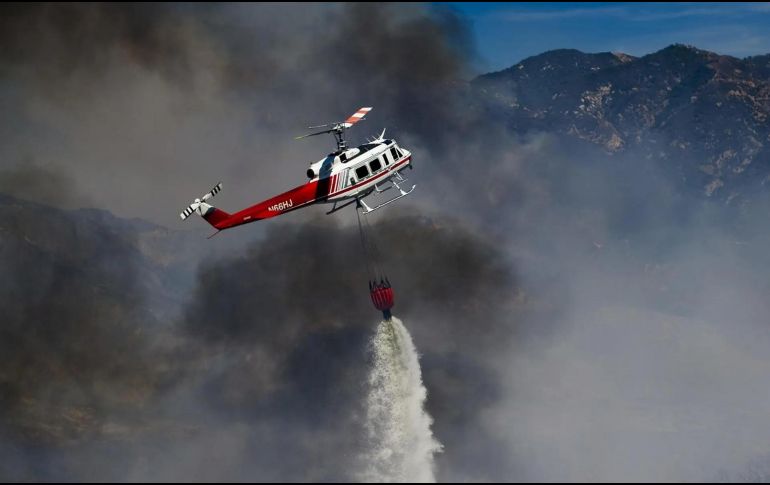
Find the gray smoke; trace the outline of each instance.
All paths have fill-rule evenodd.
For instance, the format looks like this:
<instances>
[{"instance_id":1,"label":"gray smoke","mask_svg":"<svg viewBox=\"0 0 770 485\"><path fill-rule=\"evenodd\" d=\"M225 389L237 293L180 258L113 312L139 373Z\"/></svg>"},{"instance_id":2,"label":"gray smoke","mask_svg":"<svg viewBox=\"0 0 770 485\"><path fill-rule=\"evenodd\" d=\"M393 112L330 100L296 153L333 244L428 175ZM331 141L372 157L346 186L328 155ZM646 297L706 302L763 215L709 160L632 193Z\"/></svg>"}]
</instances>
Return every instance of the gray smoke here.
<instances>
[{"instance_id":1,"label":"gray smoke","mask_svg":"<svg viewBox=\"0 0 770 485\"><path fill-rule=\"evenodd\" d=\"M126 229L127 223L97 211L68 212L1 196L0 239L0 306L3 310L0 367L0 474L4 480L46 480L109 475L113 464L105 447L142 433L147 422L155 419L144 411L163 386L176 375L174 363L161 358L169 336L159 323L160 308L149 302L145 295L153 290L168 303L172 296L146 278L156 271L138 250L134 232Z\"/></svg>"},{"instance_id":2,"label":"gray smoke","mask_svg":"<svg viewBox=\"0 0 770 485\"><path fill-rule=\"evenodd\" d=\"M24 199L37 201L50 206L66 208L76 208L90 205L88 198L82 195L78 189L74 180L67 172L60 168L40 166L29 159L16 165L0 170L0 193Z\"/></svg>"}]
</instances>

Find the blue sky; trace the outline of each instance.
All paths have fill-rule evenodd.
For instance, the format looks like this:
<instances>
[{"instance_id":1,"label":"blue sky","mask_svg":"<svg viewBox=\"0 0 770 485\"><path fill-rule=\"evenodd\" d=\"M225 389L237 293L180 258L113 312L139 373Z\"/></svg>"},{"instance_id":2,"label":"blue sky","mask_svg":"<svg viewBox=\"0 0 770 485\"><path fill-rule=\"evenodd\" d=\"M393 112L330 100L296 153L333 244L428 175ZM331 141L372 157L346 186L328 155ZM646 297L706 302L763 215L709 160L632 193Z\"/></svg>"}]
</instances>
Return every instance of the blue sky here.
<instances>
[{"instance_id":1,"label":"blue sky","mask_svg":"<svg viewBox=\"0 0 770 485\"><path fill-rule=\"evenodd\" d=\"M475 37L477 50L482 62L481 71L502 70L529 56L558 48L574 48L587 52L619 51L638 56L653 52L673 43L690 44L700 48L739 57L770 53L770 3L577 3L483 3L459 2L451 5L469 20Z\"/></svg>"}]
</instances>

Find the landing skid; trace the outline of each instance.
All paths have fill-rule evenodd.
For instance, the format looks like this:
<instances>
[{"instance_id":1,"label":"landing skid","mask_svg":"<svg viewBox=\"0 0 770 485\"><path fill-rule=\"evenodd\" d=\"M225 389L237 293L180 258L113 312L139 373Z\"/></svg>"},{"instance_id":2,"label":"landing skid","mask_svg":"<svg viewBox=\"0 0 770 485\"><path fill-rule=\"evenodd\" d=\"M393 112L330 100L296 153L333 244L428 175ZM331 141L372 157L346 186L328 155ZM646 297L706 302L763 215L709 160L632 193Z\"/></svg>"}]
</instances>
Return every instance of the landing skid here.
<instances>
[{"instance_id":1,"label":"landing skid","mask_svg":"<svg viewBox=\"0 0 770 485\"><path fill-rule=\"evenodd\" d=\"M395 188L400 192L400 194L372 208L368 206L362 198L357 198L358 206L363 208L363 214L367 214L377 210L389 204L410 194L417 187L414 184L410 189L405 191L396 180L397 179L402 182L406 180L397 172L394 177L389 180ZM391 187L382 190L377 187L377 192L381 193L387 190Z\"/></svg>"}]
</instances>

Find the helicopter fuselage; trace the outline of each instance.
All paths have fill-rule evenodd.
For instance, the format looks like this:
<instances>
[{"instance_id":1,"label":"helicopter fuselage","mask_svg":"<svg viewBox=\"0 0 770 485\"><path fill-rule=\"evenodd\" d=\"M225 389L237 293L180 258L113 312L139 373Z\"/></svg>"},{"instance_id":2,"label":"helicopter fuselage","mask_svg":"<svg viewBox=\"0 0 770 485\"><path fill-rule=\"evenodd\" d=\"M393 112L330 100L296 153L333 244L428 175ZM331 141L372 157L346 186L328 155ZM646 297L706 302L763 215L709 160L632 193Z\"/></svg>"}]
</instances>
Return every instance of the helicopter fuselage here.
<instances>
[{"instance_id":1,"label":"helicopter fuselage","mask_svg":"<svg viewBox=\"0 0 770 485\"><path fill-rule=\"evenodd\" d=\"M203 217L215 228L221 230L280 215L316 203L338 203L362 198L375 190L381 191L380 185L396 177L400 178L400 173L411 165L411 152L400 147L391 139L379 139L371 143L331 153L323 159L310 165L306 173L310 179L307 183L232 214L229 214L203 203Z\"/></svg>"}]
</instances>

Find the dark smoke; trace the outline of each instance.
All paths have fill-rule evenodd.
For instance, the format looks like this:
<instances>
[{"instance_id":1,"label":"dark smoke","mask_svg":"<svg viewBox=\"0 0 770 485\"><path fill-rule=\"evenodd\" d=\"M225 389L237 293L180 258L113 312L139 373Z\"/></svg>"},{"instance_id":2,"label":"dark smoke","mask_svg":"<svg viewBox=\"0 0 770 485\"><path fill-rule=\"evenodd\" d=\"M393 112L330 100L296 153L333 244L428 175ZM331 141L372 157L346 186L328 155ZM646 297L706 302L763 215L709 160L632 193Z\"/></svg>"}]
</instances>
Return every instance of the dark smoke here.
<instances>
[{"instance_id":1,"label":"dark smoke","mask_svg":"<svg viewBox=\"0 0 770 485\"><path fill-rule=\"evenodd\" d=\"M133 479L223 477L230 479L337 480L353 478L361 442L361 401L366 365L365 343L379 318L368 298L357 229L318 224L273 226L262 240L243 255L206 266L181 326L182 344L169 344L161 323L133 309L147 306L134 299L138 278L111 274L130 263L134 269L147 263L134 250L130 234L102 235L115 228L88 220L87 231L74 239L83 249L61 242L56 247L73 254L70 268L49 268L29 244L19 243L3 256L4 269L11 270L23 299L3 302L11 318L4 325L4 427L8 461L3 463L3 477L11 479L114 479L126 474ZM395 284L410 273L433 274L430 279L397 285L404 314L420 323L423 332L431 331L426 310L414 302L423 299L436 305L435 324L447 339L425 348L426 375L435 374L442 402L454 402L453 407L435 406L436 423L472 426L478 402L464 400L466 384L478 390L476 382L491 380L491 370L472 358L489 344L488 336L496 331L491 309L507 306L514 280L496 264L500 254L450 220L401 217L376 226L389 254L404 256L389 262ZM200 463L213 438L228 450L215 461ZM42 459L63 463L58 472L32 465ZM440 294L464 300L440 310ZM449 288L458 268L464 275L459 288ZM51 211L48 228L68 214ZM464 353L445 343L465 339ZM20 269L35 260L38 271L24 274ZM101 236L99 245L86 244L92 232ZM101 253L107 261L117 256L123 264L114 266L98 258ZM124 457L118 464L103 454L114 452ZM86 254L93 257L87 269L78 268ZM34 242L39 235L24 227L22 231ZM477 321L473 329L450 322ZM45 237L63 237L58 230L46 231ZM441 381L449 378L461 385L442 386ZM450 449L446 459L462 462ZM75 218L62 226L84 223ZM397 228L409 237L397 237ZM13 288L3 292L10 299Z\"/></svg>"},{"instance_id":2,"label":"dark smoke","mask_svg":"<svg viewBox=\"0 0 770 485\"><path fill-rule=\"evenodd\" d=\"M143 409L170 375L168 364L162 365L156 353L162 346L163 334L144 297L147 288L141 279L149 273L148 263L136 248L135 236L114 219L100 220L99 214L62 211L2 196L0 224L0 306L3 310L0 356L0 444L6 451L0 464L0 476L5 480L43 480L88 477L88 470L78 468L76 463L63 462L58 470L29 461L50 446L61 447L65 455L70 447L89 446L111 439L124 439L133 432L122 431L144 420Z\"/></svg>"},{"instance_id":3,"label":"dark smoke","mask_svg":"<svg viewBox=\"0 0 770 485\"><path fill-rule=\"evenodd\" d=\"M206 401L222 419L234 415L261 419L265 415L290 417L292 423L326 430L327 438L338 436L334 429L345 423L345 439L321 459L335 473L325 478L352 479L353 463L344 460L356 454L361 423L359 418L366 367L365 344L379 318L367 295L365 266L356 227L343 228L327 222L300 226L277 225L269 229L265 239L242 256L205 267L183 326L209 360L225 354L232 364L205 377ZM441 390L433 410L438 437L450 436L455 426L478 427L474 416L487 403L465 399L468 392L493 388L493 370L475 356L503 345L510 332L497 315L504 308L512 309L516 291L514 278L504 268L500 251L462 228L457 222L441 218L403 216L390 218L372 227L385 254L384 262L397 293L396 313L413 322L416 334L422 335L427 386ZM305 466L313 469L315 442L303 450L301 439L286 454L306 456ZM445 459L463 467L465 458L448 445ZM291 474L290 480L307 476Z\"/></svg>"},{"instance_id":4,"label":"dark smoke","mask_svg":"<svg viewBox=\"0 0 770 485\"><path fill-rule=\"evenodd\" d=\"M0 193L20 198L37 201L44 204L56 207L69 208L85 207L90 205L88 199L81 194L77 188L75 181L62 168L44 167L35 164L31 159L0 171Z\"/></svg>"},{"instance_id":5,"label":"dark smoke","mask_svg":"<svg viewBox=\"0 0 770 485\"><path fill-rule=\"evenodd\" d=\"M103 4L59 4L33 5L26 3L4 4L0 27L0 43L3 47L3 63L5 69L32 69L34 78L42 82L55 83L63 76L85 75L101 77L111 68L116 56L124 55L132 62L146 69L158 71L181 82L190 71L189 46L185 37L193 11L167 4L144 5L132 4L107 5Z\"/></svg>"}]
</instances>

